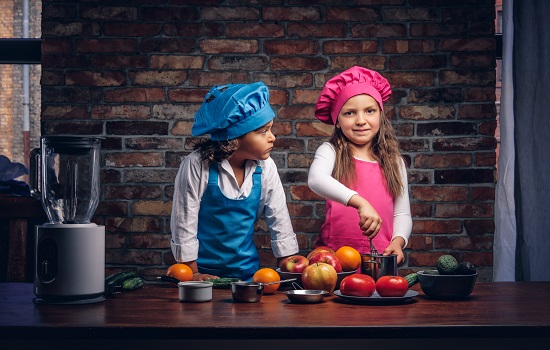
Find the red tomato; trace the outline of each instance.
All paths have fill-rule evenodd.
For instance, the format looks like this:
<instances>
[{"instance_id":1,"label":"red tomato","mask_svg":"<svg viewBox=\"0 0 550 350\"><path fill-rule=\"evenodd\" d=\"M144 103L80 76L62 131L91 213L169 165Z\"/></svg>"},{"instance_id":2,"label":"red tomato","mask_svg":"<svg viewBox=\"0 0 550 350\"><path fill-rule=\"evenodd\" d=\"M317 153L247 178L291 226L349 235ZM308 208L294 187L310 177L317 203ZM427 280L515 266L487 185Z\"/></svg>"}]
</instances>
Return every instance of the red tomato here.
<instances>
[{"instance_id":1,"label":"red tomato","mask_svg":"<svg viewBox=\"0 0 550 350\"><path fill-rule=\"evenodd\" d=\"M342 295L346 295L364 297L370 297L374 293L375 289L375 282L373 278L369 276L364 274L360 274L356 273L348 276L343 279L340 284L340 291Z\"/></svg>"},{"instance_id":2,"label":"red tomato","mask_svg":"<svg viewBox=\"0 0 550 350\"><path fill-rule=\"evenodd\" d=\"M399 276L390 276L386 275L379 278L376 282L376 290L380 296L385 297L400 297L405 295L409 289L407 280L403 277Z\"/></svg>"}]
</instances>

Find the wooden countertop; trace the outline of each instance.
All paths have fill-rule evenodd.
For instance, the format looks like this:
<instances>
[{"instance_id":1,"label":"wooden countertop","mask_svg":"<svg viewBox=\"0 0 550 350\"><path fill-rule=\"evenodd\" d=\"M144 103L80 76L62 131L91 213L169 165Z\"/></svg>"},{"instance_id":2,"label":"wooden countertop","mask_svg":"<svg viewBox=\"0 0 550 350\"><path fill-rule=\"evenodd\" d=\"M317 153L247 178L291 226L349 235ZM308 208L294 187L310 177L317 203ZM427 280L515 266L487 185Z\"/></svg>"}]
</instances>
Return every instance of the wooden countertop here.
<instances>
[{"instance_id":1,"label":"wooden countertop","mask_svg":"<svg viewBox=\"0 0 550 350\"><path fill-rule=\"evenodd\" d=\"M501 283L477 283L472 295L467 300L453 301L432 300L424 295L418 285L412 288L420 293L407 303L392 305L361 305L349 303L336 296L330 296L319 304L291 304L282 292L264 296L259 303L234 303L229 290L214 290L213 301L203 303L179 303L177 288L166 285L146 285L137 291L128 291L99 303L84 305L37 305L33 303L33 285L28 283L0 283L0 339L5 339L19 349L24 344L39 344L43 350L49 343L59 349L68 344L85 339L88 344L104 341L109 346L115 339L141 344L136 348L159 347L155 340L176 344L211 344L222 339L231 340L236 347L237 340L247 340L249 345L261 344L262 350L269 348L264 340L286 350L301 342L332 344L338 348L346 342L353 344L404 345L409 349L417 346L423 349L445 346L445 350L458 348L506 349L521 345L523 350L543 344L545 349L550 339L550 282L505 282Z\"/></svg>"}]
</instances>

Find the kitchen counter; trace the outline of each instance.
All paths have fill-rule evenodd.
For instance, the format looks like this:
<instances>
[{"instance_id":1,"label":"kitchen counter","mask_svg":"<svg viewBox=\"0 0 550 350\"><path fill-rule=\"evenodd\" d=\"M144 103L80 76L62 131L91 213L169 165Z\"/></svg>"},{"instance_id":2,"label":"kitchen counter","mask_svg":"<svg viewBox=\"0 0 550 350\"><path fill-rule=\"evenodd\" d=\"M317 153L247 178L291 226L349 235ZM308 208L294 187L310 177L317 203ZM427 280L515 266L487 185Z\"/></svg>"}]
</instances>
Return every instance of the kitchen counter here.
<instances>
[{"instance_id":1,"label":"kitchen counter","mask_svg":"<svg viewBox=\"0 0 550 350\"><path fill-rule=\"evenodd\" d=\"M178 301L178 289L169 285L146 285L138 290L125 292L99 303L83 305L38 305L33 303L33 285L29 283L0 283L0 349L38 348L43 349L88 349L127 348L140 349L176 346L180 349L199 347L206 349L241 349L246 346L268 349L343 349L349 346L360 346L364 349L401 347L427 349L516 349L547 348L550 338L550 282L518 282L478 283L471 296L466 300L452 301L432 300L425 296L418 285L412 287L420 294L404 303L392 305L367 305L350 303L336 296L330 296L319 304L292 304L281 291L263 297L259 303L233 303L230 291L214 289L213 301L202 303L183 303Z\"/></svg>"}]
</instances>

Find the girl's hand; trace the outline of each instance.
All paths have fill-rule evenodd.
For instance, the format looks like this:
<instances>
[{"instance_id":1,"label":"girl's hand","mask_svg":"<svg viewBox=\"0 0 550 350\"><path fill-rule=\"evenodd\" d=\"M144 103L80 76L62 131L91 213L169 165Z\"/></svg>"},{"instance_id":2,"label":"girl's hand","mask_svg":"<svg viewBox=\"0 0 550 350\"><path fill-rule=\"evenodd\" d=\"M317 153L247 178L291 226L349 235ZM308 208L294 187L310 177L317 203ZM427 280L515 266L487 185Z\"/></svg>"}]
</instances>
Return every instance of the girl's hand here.
<instances>
[{"instance_id":1,"label":"girl's hand","mask_svg":"<svg viewBox=\"0 0 550 350\"><path fill-rule=\"evenodd\" d=\"M389 255L393 254L397 255L397 264L400 265L404 262L405 259L404 254L402 248L405 242L404 241L402 237L397 237L392 240L392 242L386 248L383 252L382 255L386 256Z\"/></svg>"},{"instance_id":2,"label":"girl's hand","mask_svg":"<svg viewBox=\"0 0 550 350\"><path fill-rule=\"evenodd\" d=\"M357 209L359 216L359 224L360 228L363 232L363 235L367 236L370 239L374 238L378 233L381 227L382 221L381 217L368 201L358 195L354 195L348 202L348 206L351 206Z\"/></svg>"}]
</instances>

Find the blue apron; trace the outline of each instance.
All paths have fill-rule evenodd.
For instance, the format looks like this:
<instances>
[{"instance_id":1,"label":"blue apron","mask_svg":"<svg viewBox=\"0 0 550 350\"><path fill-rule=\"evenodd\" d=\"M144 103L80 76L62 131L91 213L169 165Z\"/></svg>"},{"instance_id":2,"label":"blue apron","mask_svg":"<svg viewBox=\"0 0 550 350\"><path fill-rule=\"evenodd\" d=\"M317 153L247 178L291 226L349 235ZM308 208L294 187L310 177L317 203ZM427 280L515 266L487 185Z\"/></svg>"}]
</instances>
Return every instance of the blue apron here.
<instances>
[{"instance_id":1,"label":"blue apron","mask_svg":"<svg viewBox=\"0 0 550 350\"><path fill-rule=\"evenodd\" d=\"M218 163L209 167L209 175L208 184L201 200L198 219L198 231L197 236L199 243L199 250L197 262L199 272L215 275L221 277L234 277L244 280L250 280L255 272L259 269L259 258L253 238L254 232L254 224L257 218L257 210L260 202L262 169L258 164L253 175L253 185L250 195L245 199L240 200L227 198L222 192L218 184Z\"/></svg>"}]
</instances>

